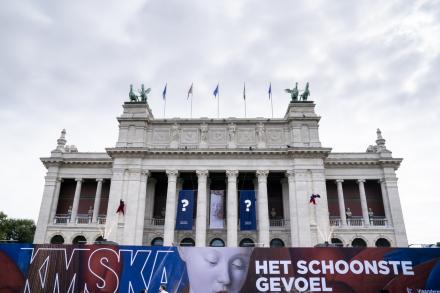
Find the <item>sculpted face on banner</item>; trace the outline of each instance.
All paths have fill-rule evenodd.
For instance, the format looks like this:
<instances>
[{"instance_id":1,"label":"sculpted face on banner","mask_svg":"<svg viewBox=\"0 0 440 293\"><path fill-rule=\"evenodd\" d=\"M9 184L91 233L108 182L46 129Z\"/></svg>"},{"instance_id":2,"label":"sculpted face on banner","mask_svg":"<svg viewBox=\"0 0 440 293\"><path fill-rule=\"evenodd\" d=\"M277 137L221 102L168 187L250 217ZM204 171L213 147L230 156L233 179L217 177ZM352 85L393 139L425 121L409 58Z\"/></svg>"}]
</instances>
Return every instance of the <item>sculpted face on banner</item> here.
<instances>
[{"instance_id":1,"label":"sculpted face on banner","mask_svg":"<svg viewBox=\"0 0 440 293\"><path fill-rule=\"evenodd\" d=\"M207 293L226 292L235 293L240 291L246 279L250 257L252 252L252 248L216 248L212 247L206 248L179 247L179 253L181 258L185 262L189 281L190 293Z\"/></svg>"}]
</instances>

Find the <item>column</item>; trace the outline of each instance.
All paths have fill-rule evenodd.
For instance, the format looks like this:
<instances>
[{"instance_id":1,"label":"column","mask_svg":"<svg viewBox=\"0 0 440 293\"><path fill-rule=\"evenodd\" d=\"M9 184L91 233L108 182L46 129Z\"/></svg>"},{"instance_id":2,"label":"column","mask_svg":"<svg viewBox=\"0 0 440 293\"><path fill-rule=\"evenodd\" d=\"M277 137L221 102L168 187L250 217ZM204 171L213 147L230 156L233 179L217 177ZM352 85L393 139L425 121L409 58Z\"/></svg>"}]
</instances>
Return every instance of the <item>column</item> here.
<instances>
[{"instance_id":1,"label":"column","mask_svg":"<svg viewBox=\"0 0 440 293\"><path fill-rule=\"evenodd\" d=\"M387 222L387 226L392 226L392 219L391 215L390 206L388 195L386 190L385 181L384 179L380 179L378 182L380 183L382 197L384 208L385 215Z\"/></svg>"},{"instance_id":2,"label":"column","mask_svg":"<svg viewBox=\"0 0 440 293\"><path fill-rule=\"evenodd\" d=\"M298 220L297 213L296 215L297 209L295 182L295 174L293 170L287 170L286 175L288 180L289 208L289 214L291 237L291 246L296 247L294 246L299 246Z\"/></svg>"},{"instance_id":3,"label":"column","mask_svg":"<svg viewBox=\"0 0 440 293\"><path fill-rule=\"evenodd\" d=\"M396 242L393 246L400 247L404 247L408 246L408 242L406 234L405 226L402 211L398 189L397 182L398 180L395 174L394 166L384 166L384 172L386 192L389 200L390 206L391 215Z\"/></svg>"},{"instance_id":4,"label":"column","mask_svg":"<svg viewBox=\"0 0 440 293\"><path fill-rule=\"evenodd\" d=\"M110 241L113 241L122 244L124 238L123 233L123 227L118 226L119 218L122 217L119 213L116 213L117 208L119 207L119 203L122 198L125 201L124 195L126 195L127 190L124 188L126 184L128 170L121 168L113 168L112 171L111 183L109 195L108 205L106 219L105 230L104 238Z\"/></svg>"},{"instance_id":5,"label":"column","mask_svg":"<svg viewBox=\"0 0 440 293\"><path fill-rule=\"evenodd\" d=\"M178 171L176 170L167 170L166 173L168 177L167 199L166 200L166 211L164 229L164 246L172 246L174 241L174 235L176 216L176 187Z\"/></svg>"},{"instance_id":6,"label":"column","mask_svg":"<svg viewBox=\"0 0 440 293\"><path fill-rule=\"evenodd\" d=\"M207 208L207 182L208 170L197 170L196 173L198 177L198 187L197 200L196 223L196 234L195 245L198 247L206 247L206 238Z\"/></svg>"},{"instance_id":7,"label":"column","mask_svg":"<svg viewBox=\"0 0 440 293\"><path fill-rule=\"evenodd\" d=\"M257 199L258 211L258 218L259 226L258 224L259 239L259 243L265 247L269 247L270 238L269 229L269 216L268 207L267 184L267 178L269 171L265 170L258 170L256 173L258 177L258 195Z\"/></svg>"},{"instance_id":8,"label":"column","mask_svg":"<svg viewBox=\"0 0 440 293\"><path fill-rule=\"evenodd\" d=\"M138 200L135 229L136 229L134 237L134 245L142 245L143 239L145 220L145 212L147 187L148 177L150 176L150 172L146 170L142 170L140 176L140 184L138 196Z\"/></svg>"},{"instance_id":9,"label":"column","mask_svg":"<svg viewBox=\"0 0 440 293\"><path fill-rule=\"evenodd\" d=\"M59 178L57 178L56 181L55 191L53 195L53 200L50 213L49 220L48 218L48 223L53 223L56 215L56 212L58 204L60 192L61 183L63 182L63 179Z\"/></svg>"},{"instance_id":10,"label":"column","mask_svg":"<svg viewBox=\"0 0 440 293\"><path fill-rule=\"evenodd\" d=\"M100 204L101 199L102 187L103 180L102 178L98 178L97 180L96 178L97 183L97 187L95 196L93 212L92 221L93 223L97 223L97 219L99 214Z\"/></svg>"},{"instance_id":11,"label":"column","mask_svg":"<svg viewBox=\"0 0 440 293\"><path fill-rule=\"evenodd\" d=\"M154 218L154 214L155 194L155 189L157 181L155 178L150 178L148 179L147 190L147 200L148 204L146 206L146 212L145 212L148 218L148 219L152 219ZM152 220L151 220L150 225L153 223Z\"/></svg>"},{"instance_id":12,"label":"column","mask_svg":"<svg viewBox=\"0 0 440 293\"><path fill-rule=\"evenodd\" d=\"M282 188L282 195L283 213L283 217L285 227L287 225L286 220L290 219L289 218L289 192L287 178L282 178L280 181Z\"/></svg>"},{"instance_id":13,"label":"column","mask_svg":"<svg viewBox=\"0 0 440 293\"><path fill-rule=\"evenodd\" d=\"M346 211L344 198L343 189L342 183L345 181L341 179L337 179L336 181L337 187L338 199L339 209L342 227L346 227L347 225L346 213L344 212Z\"/></svg>"},{"instance_id":14,"label":"column","mask_svg":"<svg viewBox=\"0 0 440 293\"><path fill-rule=\"evenodd\" d=\"M303 170L295 170L295 193L296 198L297 208L296 214L298 218L298 235L299 247L309 247L315 244L312 240L311 225L311 216L309 210L309 206L310 192L308 187L309 183L309 175L307 171Z\"/></svg>"},{"instance_id":15,"label":"column","mask_svg":"<svg viewBox=\"0 0 440 293\"><path fill-rule=\"evenodd\" d=\"M82 183L83 179L81 178L76 178L75 181L77 182L75 191L74 198L72 206L72 212L70 221L74 223L76 223L76 219L78 211L79 202L81 190Z\"/></svg>"},{"instance_id":16,"label":"column","mask_svg":"<svg viewBox=\"0 0 440 293\"><path fill-rule=\"evenodd\" d=\"M45 179L45 183L41 202L38 219L34 236L34 243L38 244L42 244L50 240L46 238L48 223L53 220L53 216L51 219L51 209L56 196L56 188L59 170L59 167L55 165L48 166L48 170Z\"/></svg>"},{"instance_id":17,"label":"column","mask_svg":"<svg viewBox=\"0 0 440 293\"><path fill-rule=\"evenodd\" d=\"M365 191L364 185L365 181L366 180L360 179L358 180L357 180L359 188L361 204L363 218L364 222L364 226L369 226L370 224L368 212L368 209Z\"/></svg>"},{"instance_id":18,"label":"column","mask_svg":"<svg viewBox=\"0 0 440 293\"><path fill-rule=\"evenodd\" d=\"M317 231L317 243L321 243L326 241L331 242L331 236L332 232L330 229L330 221L328 205L326 185L324 170L322 169L316 169L311 172L312 186L312 190L311 194L319 194L320 198L317 199L317 205L310 204L314 209L316 219Z\"/></svg>"},{"instance_id":19,"label":"column","mask_svg":"<svg viewBox=\"0 0 440 293\"><path fill-rule=\"evenodd\" d=\"M227 247L237 247L238 243L238 217L237 213L238 209L237 196L238 198L237 189L237 177L239 172L236 170L227 170L226 173L228 182L227 185L228 190L227 191Z\"/></svg>"}]
</instances>

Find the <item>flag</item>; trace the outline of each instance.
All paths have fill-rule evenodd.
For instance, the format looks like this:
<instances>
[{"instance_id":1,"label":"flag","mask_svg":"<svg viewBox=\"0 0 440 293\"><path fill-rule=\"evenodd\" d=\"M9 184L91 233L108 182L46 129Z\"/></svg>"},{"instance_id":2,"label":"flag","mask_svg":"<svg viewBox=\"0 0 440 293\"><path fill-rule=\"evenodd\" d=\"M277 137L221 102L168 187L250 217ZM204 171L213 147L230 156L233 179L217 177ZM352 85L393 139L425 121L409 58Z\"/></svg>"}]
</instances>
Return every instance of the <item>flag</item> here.
<instances>
[{"instance_id":1,"label":"flag","mask_svg":"<svg viewBox=\"0 0 440 293\"><path fill-rule=\"evenodd\" d=\"M116 213L123 213L121 214L125 215L125 204L123 200L121 198L119 206L117 209Z\"/></svg>"},{"instance_id":2,"label":"flag","mask_svg":"<svg viewBox=\"0 0 440 293\"><path fill-rule=\"evenodd\" d=\"M243 95L243 99L246 100L246 93L245 84L244 82Z\"/></svg>"},{"instance_id":3,"label":"flag","mask_svg":"<svg viewBox=\"0 0 440 293\"><path fill-rule=\"evenodd\" d=\"M268 91L269 101L271 99L272 93L271 83L270 83Z\"/></svg>"},{"instance_id":4,"label":"flag","mask_svg":"<svg viewBox=\"0 0 440 293\"><path fill-rule=\"evenodd\" d=\"M320 198L320 195L318 194L313 194L310 196L310 200L309 203L311 203L315 205L316 205L316 200L314 199L319 198Z\"/></svg>"},{"instance_id":5,"label":"flag","mask_svg":"<svg viewBox=\"0 0 440 293\"><path fill-rule=\"evenodd\" d=\"M193 95L193 83L192 83L188 91L187 98L188 99L190 95Z\"/></svg>"},{"instance_id":6,"label":"flag","mask_svg":"<svg viewBox=\"0 0 440 293\"><path fill-rule=\"evenodd\" d=\"M219 85L218 83L213 93L214 97L217 97L219 94Z\"/></svg>"},{"instance_id":7,"label":"flag","mask_svg":"<svg viewBox=\"0 0 440 293\"><path fill-rule=\"evenodd\" d=\"M167 88L167 82L166 84L163 91L162 96L163 96L163 100L167 99L166 98Z\"/></svg>"}]
</instances>

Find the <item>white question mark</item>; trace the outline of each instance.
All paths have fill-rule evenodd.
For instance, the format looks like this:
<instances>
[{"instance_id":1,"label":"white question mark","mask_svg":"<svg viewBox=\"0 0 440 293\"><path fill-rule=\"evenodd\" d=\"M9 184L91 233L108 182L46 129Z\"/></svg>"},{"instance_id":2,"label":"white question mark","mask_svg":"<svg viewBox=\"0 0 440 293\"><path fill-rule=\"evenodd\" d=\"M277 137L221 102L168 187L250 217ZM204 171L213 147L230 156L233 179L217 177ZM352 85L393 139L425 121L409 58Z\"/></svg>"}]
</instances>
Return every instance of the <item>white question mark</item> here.
<instances>
[{"instance_id":1,"label":"white question mark","mask_svg":"<svg viewBox=\"0 0 440 293\"><path fill-rule=\"evenodd\" d=\"M189 201L187 199L183 199L182 201L181 199L182 207L182 211L186 211L186 207L189 205Z\"/></svg>"},{"instance_id":2,"label":"white question mark","mask_svg":"<svg viewBox=\"0 0 440 293\"><path fill-rule=\"evenodd\" d=\"M246 212L249 212L249 208L251 205L251 200L248 199L243 202L246 204Z\"/></svg>"}]
</instances>

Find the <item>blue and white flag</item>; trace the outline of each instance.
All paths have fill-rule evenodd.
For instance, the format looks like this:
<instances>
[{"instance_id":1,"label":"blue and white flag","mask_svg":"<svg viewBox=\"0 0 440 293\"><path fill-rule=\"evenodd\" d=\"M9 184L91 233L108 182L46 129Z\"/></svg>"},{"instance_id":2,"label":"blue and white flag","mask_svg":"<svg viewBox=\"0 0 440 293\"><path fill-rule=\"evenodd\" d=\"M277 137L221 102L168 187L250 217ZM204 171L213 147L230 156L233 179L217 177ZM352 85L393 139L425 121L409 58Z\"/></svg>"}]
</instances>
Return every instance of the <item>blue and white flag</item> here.
<instances>
[{"instance_id":1,"label":"blue and white flag","mask_svg":"<svg viewBox=\"0 0 440 293\"><path fill-rule=\"evenodd\" d=\"M243 95L243 99L246 100L246 91L245 84L244 82Z\"/></svg>"},{"instance_id":2,"label":"blue and white flag","mask_svg":"<svg viewBox=\"0 0 440 293\"><path fill-rule=\"evenodd\" d=\"M162 96L163 96L163 100L167 99L166 98L167 88L167 82L166 84L163 91Z\"/></svg>"},{"instance_id":3,"label":"blue and white flag","mask_svg":"<svg viewBox=\"0 0 440 293\"><path fill-rule=\"evenodd\" d=\"M268 94L270 100L272 96L272 91L271 82L268 89Z\"/></svg>"},{"instance_id":4,"label":"blue and white flag","mask_svg":"<svg viewBox=\"0 0 440 293\"><path fill-rule=\"evenodd\" d=\"M192 83L188 91L187 98L188 100L189 98L190 94L192 97L193 93L193 83Z\"/></svg>"},{"instance_id":5,"label":"blue and white flag","mask_svg":"<svg viewBox=\"0 0 440 293\"><path fill-rule=\"evenodd\" d=\"M176 222L176 230L192 230L193 222L193 217L194 195L194 190L181 190L179 193L177 209Z\"/></svg>"},{"instance_id":6,"label":"blue and white flag","mask_svg":"<svg viewBox=\"0 0 440 293\"><path fill-rule=\"evenodd\" d=\"M239 203L240 219L240 231L251 230L256 230L256 219L255 196L255 190L241 190L240 193Z\"/></svg>"},{"instance_id":7,"label":"blue and white flag","mask_svg":"<svg viewBox=\"0 0 440 293\"><path fill-rule=\"evenodd\" d=\"M219 85L218 83L213 93L214 97L216 98L219 94Z\"/></svg>"}]
</instances>

